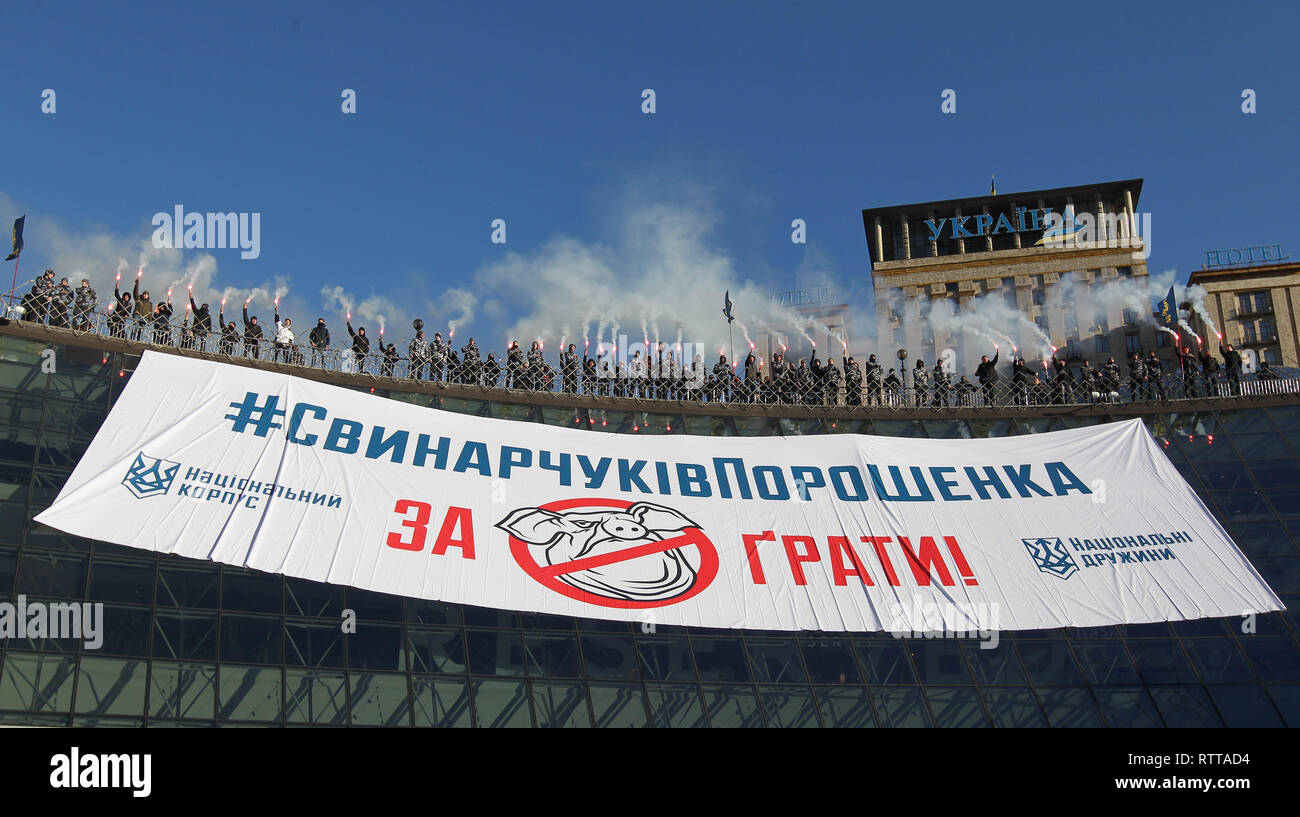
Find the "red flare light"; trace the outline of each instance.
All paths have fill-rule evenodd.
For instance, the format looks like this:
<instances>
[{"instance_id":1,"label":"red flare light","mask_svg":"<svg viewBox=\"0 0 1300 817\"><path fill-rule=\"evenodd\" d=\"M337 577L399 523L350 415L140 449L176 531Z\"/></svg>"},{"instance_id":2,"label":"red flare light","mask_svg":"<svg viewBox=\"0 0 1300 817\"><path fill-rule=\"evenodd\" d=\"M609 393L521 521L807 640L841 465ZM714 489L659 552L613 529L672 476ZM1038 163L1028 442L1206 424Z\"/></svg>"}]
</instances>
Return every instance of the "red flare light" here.
<instances>
[{"instance_id":1,"label":"red flare light","mask_svg":"<svg viewBox=\"0 0 1300 817\"><path fill-rule=\"evenodd\" d=\"M632 432L637 432L639 431L639 427L636 425L635 424L632 430L634 431Z\"/></svg>"},{"instance_id":2,"label":"red flare light","mask_svg":"<svg viewBox=\"0 0 1300 817\"><path fill-rule=\"evenodd\" d=\"M1213 435L1207 435L1207 444L1212 445L1213 443Z\"/></svg>"},{"instance_id":3,"label":"red flare light","mask_svg":"<svg viewBox=\"0 0 1300 817\"><path fill-rule=\"evenodd\" d=\"M667 425L666 427L666 431L669 432L673 431L672 430L672 426L671 425Z\"/></svg>"},{"instance_id":4,"label":"red flare light","mask_svg":"<svg viewBox=\"0 0 1300 817\"><path fill-rule=\"evenodd\" d=\"M601 424L603 428L604 427L607 426L607 422L606 420L602 420Z\"/></svg>"}]
</instances>

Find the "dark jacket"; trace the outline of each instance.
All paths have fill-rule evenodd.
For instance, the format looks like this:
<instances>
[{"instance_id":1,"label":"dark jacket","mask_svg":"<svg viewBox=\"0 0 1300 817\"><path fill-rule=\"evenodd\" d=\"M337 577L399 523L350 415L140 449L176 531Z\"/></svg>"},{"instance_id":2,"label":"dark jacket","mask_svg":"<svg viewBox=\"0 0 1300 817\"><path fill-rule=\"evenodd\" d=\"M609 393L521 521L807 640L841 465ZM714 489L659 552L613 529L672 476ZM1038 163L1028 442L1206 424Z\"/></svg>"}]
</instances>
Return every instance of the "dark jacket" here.
<instances>
[{"instance_id":1,"label":"dark jacket","mask_svg":"<svg viewBox=\"0 0 1300 817\"><path fill-rule=\"evenodd\" d=\"M352 339L352 351L358 356L363 356L369 354L370 342L368 336L360 334L352 329L350 321L347 321L346 327Z\"/></svg>"},{"instance_id":2,"label":"dark jacket","mask_svg":"<svg viewBox=\"0 0 1300 817\"><path fill-rule=\"evenodd\" d=\"M982 384L992 383L996 383L998 379L998 374L996 368L1000 355L1000 349L995 354L993 358L985 362L981 362L977 367L976 372L976 376Z\"/></svg>"}]
</instances>

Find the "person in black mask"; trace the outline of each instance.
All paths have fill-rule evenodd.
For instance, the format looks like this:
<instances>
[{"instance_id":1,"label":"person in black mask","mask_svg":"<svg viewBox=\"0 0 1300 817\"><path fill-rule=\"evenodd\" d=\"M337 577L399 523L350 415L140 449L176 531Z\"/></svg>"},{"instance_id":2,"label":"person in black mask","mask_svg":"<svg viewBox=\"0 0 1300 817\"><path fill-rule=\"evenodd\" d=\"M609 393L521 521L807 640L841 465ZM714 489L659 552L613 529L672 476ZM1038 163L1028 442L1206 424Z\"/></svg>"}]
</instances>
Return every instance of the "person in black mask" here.
<instances>
[{"instance_id":1,"label":"person in black mask","mask_svg":"<svg viewBox=\"0 0 1300 817\"><path fill-rule=\"evenodd\" d=\"M330 343L330 334L323 317L318 317L318 321L309 334L309 344L311 351L311 366L324 366L326 352Z\"/></svg>"},{"instance_id":2,"label":"person in black mask","mask_svg":"<svg viewBox=\"0 0 1300 817\"><path fill-rule=\"evenodd\" d=\"M382 331L378 341L378 346L381 357L380 366L380 376L390 378L394 376L394 370L397 362L400 358L395 343L385 346Z\"/></svg>"},{"instance_id":3,"label":"person in black mask","mask_svg":"<svg viewBox=\"0 0 1300 817\"><path fill-rule=\"evenodd\" d=\"M562 357L561 364L562 388L565 393L576 394L578 390L578 356L576 352L576 345L571 343L567 348Z\"/></svg>"},{"instance_id":4,"label":"person in black mask","mask_svg":"<svg viewBox=\"0 0 1300 817\"><path fill-rule=\"evenodd\" d=\"M495 352L490 352L482 365L483 373L483 385L491 387L496 387L501 374L501 367L495 356Z\"/></svg>"},{"instance_id":5,"label":"person in black mask","mask_svg":"<svg viewBox=\"0 0 1300 817\"><path fill-rule=\"evenodd\" d=\"M260 358L260 343L263 338L263 329L258 323L257 316L249 317L247 307L251 299L245 301L243 309L244 343L245 357Z\"/></svg>"},{"instance_id":6,"label":"person in black mask","mask_svg":"<svg viewBox=\"0 0 1300 817\"><path fill-rule=\"evenodd\" d=\"M867 392L867 405L880 405L882 401L883 383L883 368L873 353L865 364L865 380Z\"/></svg>"},{"instance_id":7,"label":"person in black mask","mask_svg":"<svg viewBox=\"0 0 1300 817\"><path fill-rule=\"evenodd\" d=\"M352 348L358 373L364 373L365 359L368 355L370 350L370 340L367 336L365 328L361 326L358 331L353 330L350 321L350 313L347 314L346 327L352 340Z\"/></svg>"},{"instance_id":8,"label":"person in black mask","mask_svg":"<svg viewBox=\"0 0 1300 817\"><path fill-rule=\"evenodd\" d=\"M192 292L192 284L188 288L188 296L192 314L191 327L196 348L206 351L206 341L212 330L212 325L209 304L205 302L201 306L196 304Z\"/></svg>"},{"instance_id":9,"label":"person in black mask","mask_svg":"<svg viewBox=\"0 0 1300 817\"><path fill-rule=\"evenodd\" d=\"M219 323L221 327L221 335L218 345L218 353L233 357L239 338L239 334L234 321L226 322L224 318L224 298L219 311Z\"/></svg>"}]
</instances>

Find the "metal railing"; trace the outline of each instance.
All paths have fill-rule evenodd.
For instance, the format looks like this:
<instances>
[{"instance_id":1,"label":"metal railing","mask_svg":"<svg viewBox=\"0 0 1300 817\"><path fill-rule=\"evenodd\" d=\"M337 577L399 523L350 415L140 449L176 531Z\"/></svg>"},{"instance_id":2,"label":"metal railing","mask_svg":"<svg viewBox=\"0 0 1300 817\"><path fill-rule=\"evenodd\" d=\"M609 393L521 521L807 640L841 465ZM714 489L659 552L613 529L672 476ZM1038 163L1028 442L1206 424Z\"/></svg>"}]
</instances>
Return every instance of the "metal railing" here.
<instances>
[{"instance_id":1,"label":"metal railing","mask_svg":"<svg viewBox=\"0 0 1300 817\"><path fill-rule=\"evenodd\" d=\"M309 343L276 344L272 339L195 329L188 319L176 322L120 317L100 311L86 314L43 316L44 321L22 319L24 323L41 323L79 335L97 335L151 346L177 348L347 374L366 380L421 381L505 389L517 392L544 392L591 396L640 403L679 401L714 404L857 408L895 410L1057 406L1201 399L1233 399L1300 394L1300 378L1228 377L1226 372L1172 372L1136 381L1122 373L1119 379L1097 372L1083 382L1071 376L1019 381L1001 373L997 381L983 384L954 375L936 382L932 369L918 386L910 369L904 378L850 378L836 365L834 375L814 376L809 369L791 367L791 374L775 379L765 373L750 383L733 368L728 372L648 366L643 377L627 377L627 370L594 370L580 362L575 370L567 370L554 355L542 365L515 367L504 360L465 362L458 355L442 360L404 356L401 348L387 355L374 351L359 355L351 346L315 348ZM263 329L274 333L273 324Z\"/></svg>"}]
</instances>

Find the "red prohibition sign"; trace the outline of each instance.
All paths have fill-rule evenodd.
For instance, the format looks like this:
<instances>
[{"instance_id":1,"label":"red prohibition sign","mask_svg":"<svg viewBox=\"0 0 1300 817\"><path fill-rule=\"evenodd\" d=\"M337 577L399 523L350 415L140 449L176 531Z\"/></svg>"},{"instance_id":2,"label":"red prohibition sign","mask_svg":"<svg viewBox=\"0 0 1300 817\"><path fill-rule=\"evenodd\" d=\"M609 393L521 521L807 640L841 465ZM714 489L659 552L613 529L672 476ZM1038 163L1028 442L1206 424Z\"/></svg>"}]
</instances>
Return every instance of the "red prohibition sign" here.
<instances>
[{"instance_id":1,"label":"red prohibition sign","mask_svg":"<svg viewBox=\"0 0 1300 817\"><path fill-rule=\"evenodd\" d=\"M709 586L718 573L719 561L716 548L700 528L686 528L677 535L660 541L630 546L621 550L587 557L554 565L541 565L534 559L530 546L513 535L509 536L511 552L519 566L532 578L550 590L579 601L605 607L625 609L643 609L663 607L683 602L699 594ZM696 547L702 559L693 586L683 594L668 599L652 600L630 600L599 595L559 581L557 577L567 573L590 569L685 547ZM606 508L624 510L636 503L619 499L565 499L541 505L538 509L557 512L579 508Z\"/></svg>"}]
</instances>

